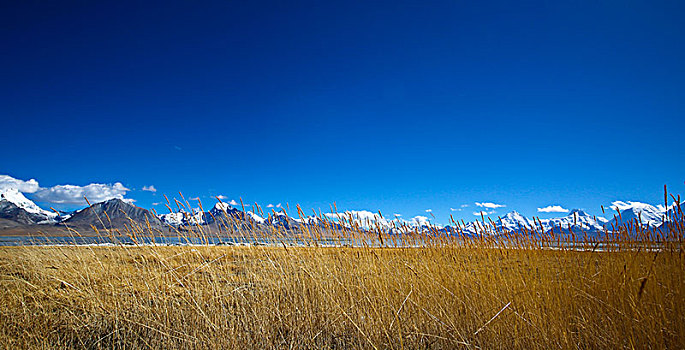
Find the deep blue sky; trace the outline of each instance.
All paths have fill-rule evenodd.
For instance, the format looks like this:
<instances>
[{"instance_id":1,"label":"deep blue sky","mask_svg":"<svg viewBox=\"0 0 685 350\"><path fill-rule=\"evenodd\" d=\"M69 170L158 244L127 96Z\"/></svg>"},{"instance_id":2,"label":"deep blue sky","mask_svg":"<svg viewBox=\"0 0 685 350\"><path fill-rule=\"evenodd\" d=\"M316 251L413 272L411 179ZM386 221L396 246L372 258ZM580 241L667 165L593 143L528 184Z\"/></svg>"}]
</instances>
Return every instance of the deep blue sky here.
<instances>
[{"instance_id":1,"label":"deep blue sky","mask_svg":"<svg viewBox=\"0 0 685 350\"><path fill-rule=\"evenodd\" d=\"M536 208L553 204L599 213L599 206L618 199L662 203L664 183L676 192L685 193L685 152L682 142L685 125L685 2L632 1L592 2L338 2L124 2L45 2L15 1L0 4L0 63L1 173L23 179L36 178L42 186L122 182L141 206L148 207L164 193L201 197L206 203L216 194L262 203L300 203L305 208L327 209L334 200L340 209L369 209L411 217L431 208L439 222L445 223L451 207L471 205L456 217L473 218L474 202L486 201L508 205L497 214L516 209L527 215L536 215ZM143 185L155 185L158 194L139 191Z\"/></svg>"}]
</instances>

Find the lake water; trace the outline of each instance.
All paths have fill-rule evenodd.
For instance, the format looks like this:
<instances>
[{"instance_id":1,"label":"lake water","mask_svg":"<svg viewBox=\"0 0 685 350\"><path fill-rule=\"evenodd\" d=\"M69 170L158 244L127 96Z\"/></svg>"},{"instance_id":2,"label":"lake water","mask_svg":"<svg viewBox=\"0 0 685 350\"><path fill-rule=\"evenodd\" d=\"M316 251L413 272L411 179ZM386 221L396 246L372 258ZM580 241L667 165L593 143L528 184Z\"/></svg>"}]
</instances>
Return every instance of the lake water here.
<instances>
[{"instance_id":1,"label":"lake water","mask_svg":"<svg viewBox=\"0 0 685 350\"><path fill-rule=\"evenodd\" d=\"M58 237L34 236L0 236L0 246L22 246L45 245L146 245L154 244L159 245L267 245L308 246L314 245L313 241L299 238L282 238L262 240L245 237L206 237L206 239L201 237L179 237L175 236L165 237L138 237L136 241L128 237L116 237L112 239L109 237L83 237L79 236L71 237L64 236ZM331 246L350 245L351 242L347 240L331 239L320 239L316 243L322 246Z\"/></svg>"}]
</instances>

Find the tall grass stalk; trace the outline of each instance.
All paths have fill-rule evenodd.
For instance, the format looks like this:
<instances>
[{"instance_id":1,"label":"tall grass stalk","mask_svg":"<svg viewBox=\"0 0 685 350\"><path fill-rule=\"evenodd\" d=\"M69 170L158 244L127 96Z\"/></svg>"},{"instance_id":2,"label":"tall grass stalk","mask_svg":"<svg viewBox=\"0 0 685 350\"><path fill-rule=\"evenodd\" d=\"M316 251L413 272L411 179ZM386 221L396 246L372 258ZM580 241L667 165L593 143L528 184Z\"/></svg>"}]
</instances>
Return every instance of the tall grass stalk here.
<instances>
[{"instance_id":1,"label":"tall grass stalk","mask_svg":"<svg viewBox=\"0 0 685 350\"><path fill-rule=\"evenodd\" d=\"M526 348L685 348L685 261L683 257L683 214L678 205L661 229L643 226L639 219L595 237L561 228L549 231L533 228L510 233L484 222L483 231L468 235L457 221L453 234L433 228L419 232L399 227L400 235L377 226L365 231L353 218L334 222L320 216L321 223L287 231L281 227L263 228L224 213L214 231L197 224L168 233L133 221L121 232L111 228L101 233L110 238L130 236L135 245L93 246L0 247L0 345L6 348L162 348L166 349L247 348ZM144 236L177 235L189 243L198 238L204 244L183 246L141 244ZM221 246L207 244L211 237L235 237L264 244ZM302 223L305 218L301 208L297 207ZM178 208L191 204L175 201Z\"/></svg>"}]
</instances>

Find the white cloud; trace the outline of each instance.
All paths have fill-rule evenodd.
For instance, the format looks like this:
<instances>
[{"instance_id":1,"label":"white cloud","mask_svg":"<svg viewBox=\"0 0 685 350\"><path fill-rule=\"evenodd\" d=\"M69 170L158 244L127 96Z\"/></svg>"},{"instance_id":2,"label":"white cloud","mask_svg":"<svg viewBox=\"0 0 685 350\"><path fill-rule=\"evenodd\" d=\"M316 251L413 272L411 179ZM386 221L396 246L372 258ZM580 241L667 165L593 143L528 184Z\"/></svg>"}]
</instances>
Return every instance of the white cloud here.
<instances>
[{"instance_id":1,"label":"white cloud","mask_svg":"<svg viewBox=\"0 0 685 350\"><path fill-rule=\"evenodd\" d=\"M229 198L223 195L219 195L215 197L219 199L219 200L223 200Z\"/></svg>"},{"instance_id":2,"label":"white cloud","mask_svg":"<svg viewBox=\"0 0 685 350\"><path fill-rule=\"evenodd\" d=\"M159 202L155 202L151 204L154 206L160 205L160 203Z\"/></svg>"},{"instance_id":3,"label":"white cloud","mask_svg":"<svg viewBox=\"0 0 685 350\"><path fill-rule=\"evenodd\" d=\"M475 202L475 204L476 206L490 209L495 209L503 207L506 207L506 205L501 204L497 204L490 202Z\"/></svg>"},{"instance_id":4,"label":"white cloud","mask_svg":"<svg viewBox=\"0 0 685 350\"><path fill-rule=\"evenodd\" d=\"M27 181L16 179L10 176L6 175L0 175L0 190L15 189L21 192L28 193L34 193L40 189L38 182L34 178Z\"/></svg>"},{"instance_id":5,"label":"white cloud","mask_svg":"<svg viewBox=\"0 0 685 350\"><path fill-rule=\"evenodd\" d=\"M549 206L541 208L537 208L538 213L539 212L548 213L565 213L570 211L558 205L549 205Z\"/></svg>"},{"instance_id":6,"label":"white cloud","mask_svg":"<svg viewBox=\"0 0 685 350\"><path fill-rule=\"evenodd\" d=\"M231 201L227 203L233 206L237 206L239 203L234 200L231 200Z\"/></svg>"},{"instance_id":7,"label":"white cloud","mask_svg":"<svg viewBox=\"0 0 685 350\"><path fill-rule=\"evenodd\" d=\"M483 211L473 212L473 215L479 216L483 215L488 216L486 215L492 214L496 211L492 210L490 211Z\"/></svg>"},{"instance_id":8,"label":"white cloud","mask_svg":"<svg viewBox=\"0 0 685 350\"><path fill-rule=\"evenodd\" d=\"M403 215L396 213L392 214L396 217L400 217Z\"/></svg>"},{"instance_id":9,"label":"white cloud","mask_svg":"<svg viewBox=\"0 0 685 350\"><path fill-rule=\"evenodd\" d=\"M126 188L122 183L117 182L113 184L104 184L92 183L86 186L68 185L59 185L48 188L41 188L35 192L35 197L38 201L61 204L85 204L84 196L92 203L97 203L116 198L124 200L124 197L130 189ZM134 200L126 199L129 203Z\"/></svg>"},{"instance_id":10,"label":"white cloud","mask_svg":"<svg viewBox=\"0 0 685 350\"><path fill-rule=\"evenodd\" d=\"M281 208L282 207L281 203L278 203L276 206L276 208Z\"/></svg>"},{"instance_id":11,"label":"white cloud","mask_svg":"<svg viewBox=\"0 0 685 350\"><path fill-rule=\"evenodd\" d=\"M426 209L425 212L430 213L432 212L432 209Z\"/></svg>"},{"instance_id":12,"label":"white cloud","mask_svg":"<svg viewBox=\"0 0 685 350\"><path fill-rule=\"evenodd\" d=\"M7 175L0 175L0 190L9 189L15 189L21 192L33 194L36 201L58 204L86 204L85 196L91 203L97 203L112 199L120 199L132 204L135 200L124 197L130 189L125 187L122 183L106 184L92 183L86 186L70 185L59 185L45 188L39 186L39 184L34 178L27 181L16 179Z\"/></svg>"},{"instance_id":13,"label":"white cloud","mask_svg":"<svg viewBox=\"0 0 685 350\"><path fill-rule=\"evenodd\" d=\"M463 204L458 208L451 208L449 209L453 212L459 211L463 211L465 207L466 208L470 206L467 204Z\"/></svg>"},{"instance_id":14,"label":"white cloud","mask_svg":"<svg viewBox=\"0 0 685 350\"><path fill-rule=\"evenodd\" d=\"M198 197L191 197L187 199L190 199L188 200L197 201L201 199Z\"/></svg>"},{"instance_id":15,"label":"white cloud","mask_svg":"<svg viewBox=\"0 0 685 350\"><path fill-rule=\"evenodd\" d=\"M146 191L155 193L156 191L157 193L157 189L153 186L155 185L152 185L148 186L143 186L142 191Z\"/></svg>"},{"instance_id":16,"label":"white cloud","mask_svg":"<svg viewBox=\"0 0 685 350\"><path fill-rule=\"evenodd\" d=\"M265 207L269 208L273 208L275 206L273 204L269 204Z\"/></svg>"}]
</instances>

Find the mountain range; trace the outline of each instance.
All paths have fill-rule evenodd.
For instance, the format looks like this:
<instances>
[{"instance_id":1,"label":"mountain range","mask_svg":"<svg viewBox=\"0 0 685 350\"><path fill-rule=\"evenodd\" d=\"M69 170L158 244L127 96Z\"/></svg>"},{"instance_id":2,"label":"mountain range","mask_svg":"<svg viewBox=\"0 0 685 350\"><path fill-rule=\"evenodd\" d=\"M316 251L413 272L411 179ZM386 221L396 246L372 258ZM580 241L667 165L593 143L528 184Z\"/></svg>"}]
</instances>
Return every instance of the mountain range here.
<instances>
[{"instance_id":1,"label":"mountain range","mask_svg":"<svg viewBox=\"0 0 685 350\"><path fill-rule=\"evenodd\" d=\"M0 228L29 226L64 225L77 227L120 228L135 226L157 228L182 229L192 226L203 226L222 230L230 227L257 228L269 226L282 228L288 230L296 229L304 225L325 225L337 227L345 227L364 230L381 230L385 232L395 233L432 230L446 232L460 231L469 234L491 231L505 231L519 232L535 230L542 231L584 232L595 235L605 231L611 231L622 224L639 222L643 225L654 228L661 226L672 217L677 208L673 205L667 208L662 205L656 206L638 202L615 202L614 208L616 212L610 219L593 216L581 210L575 209L569 212L566 216L547 219L529 218L515 211L496 218L484 217L477 221L457 223L458 229L454 226L442 226L431 223L427 217L419 216L409 220L399 218L389 219L368 211L348 211L340 213L329 213L321 217L313 216L294 218L281 211L273 211L263 217L252 211L243 211L221 202L217 203L208 211L190 210L179 209L175 212L158 215L152 211L138 207L121 199L110 199L70 213L50 211L41 208L16 189L0 190ZM685 209L685 204L681 204L681 210Z\"/></svg>"}]
</instances>

